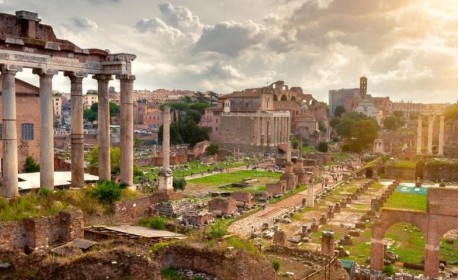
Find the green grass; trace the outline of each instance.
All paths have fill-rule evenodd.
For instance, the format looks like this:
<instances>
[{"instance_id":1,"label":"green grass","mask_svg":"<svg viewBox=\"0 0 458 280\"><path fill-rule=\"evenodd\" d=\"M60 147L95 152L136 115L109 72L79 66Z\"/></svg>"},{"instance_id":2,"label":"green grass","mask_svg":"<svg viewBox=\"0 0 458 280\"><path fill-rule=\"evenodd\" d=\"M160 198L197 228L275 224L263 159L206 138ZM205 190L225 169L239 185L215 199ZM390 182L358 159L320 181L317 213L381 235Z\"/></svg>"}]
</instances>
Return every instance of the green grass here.
<instances>
[{"instance_id":1,"label":"green grass","mask_svg":"<svg viewBox=\"0 0 458 280\"><path fill-rule=\"evenodd\" d=\"M303 154L308 154L314 152L315 150L314 148L309 146L305 146L304 148L303 146Z\"/></svg>"},{"instance_id":2,"label":"green grass","mask_svg":"<svg viewBox=\"0 0 458 280\"><path fill-rule=\"evenodd\" d=\"M389 198L385 204L384 203L384 208L405 209L409 210L413 210L426 211L426 196L422 195L414 194L410 194L394 192Z\"/></svg>"},{"instance_id":3,"label":"green grass","mask_svg":"<svg viewBox=\"0 0 458 280\"><path fill-rule=\"evenodd\" d=\"M420 230L416 227L412 225L405 223L397 223L390 227L387 231L385 235L385 240L390 239L395 241L392 245L388 250L393 252L399 256L401 262L405 262L417 264L421 264L421 259L424 254L424 248L425 244L424 240L423 235Z\"/></svg>"},{"instance_id":4,"label":"green grass","mask_svg":"<svg viewBox=\"0 0 458 280\"><path fill-rule=\"evenodd\" d=\"M15 221L22 220L28 218L40 216L50 216L56 214L61 211L67 208L69 205L61 201L54 200L50 193L46 192L46 195L41 195L34 193L30 193L15 199L9 201L5 199L0 197L0 221Z\"/></svg>"},{"instance_id":5,"label":"green grass","mask_svg":"<svg viewBox=\"0 0 458 280\"><path fill-rule=\"evenodd\" d=\"M280 173L272 172L259 171L249 170L243 170L241 171L237 171L229 173L221 173L208 176L187 180L188 183L202 185L214 186L218 186L232 183L236 183L240 182L245 179L254 179L265 178L265 177L278 179L281 175Z\"/></svg>"},{"instance_id":6,"label":"green grass","mask_svg":"<svg viewBox=\"0 0 458 280\"><path fill-rule=\"evenodd\" d=\"M416 163L412 161L400 160L391 160L386 163L386 165L391 166L393 166L399 168L414 168L416 167Z\"/></svg>"}]
</instances>

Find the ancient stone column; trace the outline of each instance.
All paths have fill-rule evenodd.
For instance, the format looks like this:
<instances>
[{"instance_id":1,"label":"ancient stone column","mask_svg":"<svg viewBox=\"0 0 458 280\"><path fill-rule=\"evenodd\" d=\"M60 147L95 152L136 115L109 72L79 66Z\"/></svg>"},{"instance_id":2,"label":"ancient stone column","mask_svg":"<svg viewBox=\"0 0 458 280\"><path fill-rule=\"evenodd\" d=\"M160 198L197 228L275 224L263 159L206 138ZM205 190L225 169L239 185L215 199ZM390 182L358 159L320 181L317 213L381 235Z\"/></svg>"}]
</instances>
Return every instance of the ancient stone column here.
<instances>
[{"instance_id":1,"label":"ancient stone column","mask_svg":"<svg viewBox=\"0 0 458 280\"><path fill-rule=\"evenodd\" d=\"M83 78L87 76L85 73L65 72L65 76L69 77L71 84L71 183L72 187L84 187L84 142L83 119L83 107L82 84Z\"/></svg>"},{"instance_id":2,"label":"ancient stone column","mask_svg":"<svg viewBox=\"0 0 458 280\"><path fill-rule=\"evenodd\" d=\"M170 161L169 162L170 152L170 124L171 120L170 113L170 108L165 106L163 113L163 139L162 143L163 151L162 155L163 161L163 165L159 173L159 191L168 193L173 191L173 178L171 170L169 165Z\"/></svg>"},{"instance_id":3,"label":"ancient stone column","mask_svg":"<svg viewBox=\"0 0 458 280\"><path fill-rule=\"evenodd\" d=\"M428 155L432 155L432 147L433 129L433 125L435 117L434 115L429 115L428 118L428 142L427 153Z\"/></svg>"},{"instance_id":4,"label":"ancient stone column","mask_svg":"<svg viewBox=\"0 0 458 280\"><path fill-rule=\"evenodd\" d=\"M256 117L256 146L260 146L261 144L261 117Z\"/></svg>"},{"instance_id":5,"label":"ancient stone column","mask_svg":"<svg viewBox=\"0 0 458 280\"><path fill-rule=\"evenodd\" d=\"M292 119L293 118L289 117L287 119L286 117L287 131L287 142L290 142L291 127L292 123Z\"/></svg>"},{"instance_id":6,"label":"ancient stone column","mask_svg":"<svg viewBox=\"0 0 458 280\"><path fill-rule=\"evenodd\" d=\"M439 139L438 148L438 155L442 156L444 153L444 115L441 115L440 118Z\"/></svg>"},{"instance_id":7,"label":"ancient stone column","mask_svg":"<svg viewBox=\"0 0 458 280\"><path fill-rule=\"evenodd\" d=\"M120 79L121 96L120 129L120 153L121 151L120 160L120 181L128 186L133 186L133 162L134 132L133 122L134 124L133 111L133 82L135 79L135 75L120 75L115 78Z\"/></svg>"},{"instance_id":8,"label":"ancient stone column","mask_svg":"<svg viewBox=\"0 0 458 280\"><path fill-rule=\"evenodd\" d=\"M291 148L292 150L291 142L289 141L287 141L287 147L286 158L287 162L291 162Z\"/></svg>"},{"instance_id":9,"label":"ancient stone column","mask_svg":"<svg viewBox=\"0 0 458 280\"><path fill-rule=\"evenodd\" d=\"M39 75L39 79L40 87L39 91L40 97L40 160L40 188L46 188L52 190L54 189L54 138L53 115L53 106L52 79L58 72L57 70L47 69L34 69L32 73Z\"/></svg>"},{"instance_id":10,"label":"ancient stone column","mask_svg":"<svg viewBox=\"0 0 458 280\"><path fill-rule=\"evenodd\" d=\"M98 144L99 148L98 161L99 180L111 180L111 170L110 147L111 140L110 135L110 114L109 105L108 84L112 77L111 75L103 74L98 74L93 76L93 79L96 79L98 83Z\"/></svg>"},{"instance_id":11,"label":"ancient stone column","mask_svg":"<svg viewBox=\"0 0 458 280\"><path fill-rule=\"evenodd\" d=\"M417 135L417 155L421 155L422 153L422 117L419 113L418 118Z\"/></svg>"},{"instance_id":12,"label":"ancient stone column","mask_svg":"<svg viewBox=\"0 0 458 280\"><path fill-rule=\"evenodd\" d=\"M5 197L10 198L16 197L19 195L18 188L18 153L17 136L16 113L16 99L15 80L15 76L18 71L22 71L21 67L9 65L2 65L0 69L2 76L2 91L3 113L3 150L4 156L3 165L3 175L4 193Z\"/></svg>"},{"instance_id":13,"label":"ancient stone column","mask_svg":"<svg viewBox=\"0 0 458 280\"><path fill-rule=\"evenodd\" d=\"M269 145L272 146L276 145L275 144L274 135L275 135L274 130L275 129L274 122L274 117L270 117L269 124L269 128L270 138L269 143L270 141Z\"/></svg>"}]
</instances>

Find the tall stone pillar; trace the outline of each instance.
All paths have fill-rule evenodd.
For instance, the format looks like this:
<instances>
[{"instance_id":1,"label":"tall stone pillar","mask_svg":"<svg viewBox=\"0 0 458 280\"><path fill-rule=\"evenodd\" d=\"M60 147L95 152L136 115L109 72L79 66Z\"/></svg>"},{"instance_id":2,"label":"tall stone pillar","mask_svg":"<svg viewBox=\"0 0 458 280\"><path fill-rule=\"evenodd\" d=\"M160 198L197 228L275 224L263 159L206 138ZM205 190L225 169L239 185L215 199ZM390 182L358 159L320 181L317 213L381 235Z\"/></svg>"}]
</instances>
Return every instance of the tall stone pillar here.
<instances>
[{"instance_id":1,"label":"tall stone pillar","mask_svg":"<svg viewBox=\"0 0 458 280\"><path fill-rule=\"evenodd\" d=\"M425 275L431 279L437 279L439 272L438 274L439 260L439 247L438 245L436 246L432 244L425 244L425 270L424 268Z\"/></svg>"},{"instance_id":2,"label":"tall stone pillar","mask_svg":"<svg viewBox=\"0 0 458 280\"><path fill-rule=\"evenodd\" d=\"M120 79L121 96L120 129L120 150L121 154L120 161L120 181L128 186L133 186L133 159L134 135L133 133L134 129L133 125L134 121L133 114L133 82L135 79L135 75L120 75L115 78Z\"/></svg>"},{"instance_id":3,"label":"tall stone pillar","mask_svg":"<svg viewBox=\"0 0 458 280\"><path fill-rule=\"evenodd\" d=\"M444 115L441 115L440 118L439 139L438 148L438 155L442 156L444 153Z\"/></svg>"},{"instance_id":4,"label":"tall stone pillar","mask_svg":"<svg viewBox=\"0 0 458 280\"><path fill-rule=\"evenodd\" d=\"M275 144L275 139L274 141L275 132L274 134L275 129L274 122L274 117L270 117L269 124L270 124L269 127L270 139L269 137L270 141L269 141L270 146L274 146Z\"/></svg>"},{"instance_id":5,"label":"tall stone pillar","mask_svg":"<svg viewBox=\"0 0 458 280\"><path fill-rule=\"evenodd\" d=\"M53 76L57 74L58 70L46 69L34 69L32 73L39 75L40 87L39 91L40 97L40 132L41 136L40 143L40 188L46 188L52 190L54 189L54 138L53 115L53 104L52 81Z\"/></svg>"},{"instance_id":6,"label":"tall stone pillar","mask_svg":"<svg viewBox=\"0 0 458 280\"><path fill-rule=\"evenodd\" d=\"M435 116L433 115L429 115L428 118L428 142L427 153L428 155L432 155L432 149L433 131L433 127Z\"/></svg>"},{"instance_id":7,"label":"tall stone pillar","mask_svg":"<svg viewBox=\"0 0 458 280\"><path fill-rule=\"evenodd\" d=\"M111 141L110 134L110 114L109 105L108 84L112 77L111 75L103 74L98 74L93 76L93 79L96 79L98 83L98 145L99 151L98 158L99 180L111 180L111 169L110 146Z\"/></svg>"},{"instance_id":8,"label":"tall stone pillar","mask_svg":"<svg viewBox=\"0 0 458 280\"><path fill-rule=\"evenodd\" d=\"M163 139L162 143L163 151L162 155L163 159L163 165L159 172L159 191L168 193L173 191L173 179L172 172L170 168L170 163L169 159L170 155L170 124L171 120L170 113L170 108L165 106L163 113Z\"/></svg>"},{"instance_id":9,"label":"tall stone pillar","mask_svg":"<svg viewBox=\"0 0 458 280\"><path fill-rule=\"evenodd\" d=\"M83 107L82 84L83 78L87 76L85 73L65 72L65 76L69 77L71 84L71 185L74 187L84 187L84 142L83 119Z\"/></svg>"},{"instance_id":10,"label":"tall stone pillar","mask_svg":"<svg viewBox=\"0 0 458 280\"><path fill-rule=\"evenodd\" d=\"M280 129L280 143L285 143L285 132L284 117L280 117L279 127Z\"/></svg>"},{"instance_id":11,"label":"tall stone pillar","mask_svg":"<svg viewBox=\"0 0 458 280\"><path fill-rule=\"evenodd\" d=\"M3 171L3 183L5 187L4 192L5 197L10 198L16 197L19 195L18 188L18 153L17 136L16 113L16 99L15 80L15 76L18 71L22 71L21 67L9 65L2 65L0 69L2 76L2 92L3 114L3 149L4 157L3 164L4 162Z\"/></svg>"},{"instance_id":12,"label":"tall stone pillar","mask_svg":"<svg viewBox=\"0 0 458 280\"><path fill-rule=\"evenodd\" d=\"M417 135L417 155L421 155L422 153L422 117L419 113L418 118Z\"/></svg>"},{"instance_id":13,"label":"tall stone pillar","mask_svg":"<svg viewBox=\"0 0 458 280\"><path fill-rule=\"evenodd\" d=\"M273 136L274 134L273 143L275 147L278 143L278 135L277 131L278 133L277 117L274 117L273 120Z\"/></svg>"}]
</instances>

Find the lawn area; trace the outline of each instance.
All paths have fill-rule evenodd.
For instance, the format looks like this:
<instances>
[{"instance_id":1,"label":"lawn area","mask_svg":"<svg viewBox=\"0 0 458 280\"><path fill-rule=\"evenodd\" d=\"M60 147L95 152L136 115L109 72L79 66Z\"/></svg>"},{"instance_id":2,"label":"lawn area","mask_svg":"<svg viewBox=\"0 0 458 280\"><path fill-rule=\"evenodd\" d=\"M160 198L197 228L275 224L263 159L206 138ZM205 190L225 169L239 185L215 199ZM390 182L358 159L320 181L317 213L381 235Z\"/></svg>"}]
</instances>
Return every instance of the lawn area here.
<instances>
[{"instance_id":1,"label":"lawn area","mask_svg":"<svg viewBox=\"0 0 458 280\"><path fill-rule=\"evenodd\" d=\"M304 146L303 149L303 154L308 154L313 152L316 150L312 147L308 146Z\"/></svg>"},{"instance_id":2,"label":"lawn area","mask_svg":"<svg viewBox=\"0 0 458 280\"><path fill-rule=\"evenodd\" d=\"M197 185L214 186L219 186L228 184L232 183L236 183L240 182L245 179L252 179L269 178L280 179L281 173L250 170L242 170L228 173L221 173L203 177L187 180L188 183Z\"/></svg>"},{"instance_id":3,"label":"lawn area","mask_svg":"<svg viewBox=\"0 0 458 280\"><path fill-rule=\"evenodd\" d=\"M385 202L384 208L389 208L402 209L415 210L426 211L426 196L424 195L413 194L403 193L394 192L389 198L386 203Z\"/></svg>"},{"instance_id":4,"label":"lawn area","mask_svg":"<svg viewBox=\"0 0 458 280\"><path fill-rule=\"evenodd\" d=\"M393 252L399 256L401 262L405 262L419 264L421 263L421 259L424 254L424 248L425 244L423 235L420 230L416 227L410 224L404 223L397 223L390 227L387 231L385 235L384 241L389 243L388 250Z\"/></svg>"}]
</instances>

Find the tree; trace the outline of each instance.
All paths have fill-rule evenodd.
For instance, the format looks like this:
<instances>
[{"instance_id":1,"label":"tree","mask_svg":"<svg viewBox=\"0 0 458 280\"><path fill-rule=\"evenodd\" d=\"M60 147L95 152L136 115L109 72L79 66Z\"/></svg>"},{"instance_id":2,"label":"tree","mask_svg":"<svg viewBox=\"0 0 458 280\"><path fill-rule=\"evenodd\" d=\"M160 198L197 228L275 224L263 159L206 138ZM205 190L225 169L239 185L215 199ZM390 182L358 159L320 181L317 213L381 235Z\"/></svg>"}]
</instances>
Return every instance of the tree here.
<instances>
[{"instance_id":1,"label":"tree","mask_svg":"<svg viewBox=\"0 0 458 280\"><path fill-rule=\"evenodd\" d=\"M374 140L378 137L378 130L379 128L377 122L373 119L362 119L355 122L351 125L349 134L344 140L344 144L342 148L344 151L361 153L362 152L372 145Z\"/></svg>"},{"instance_id":2,"label":"tree","mask_svg":"<svg viewBox=\"0 0 458 280\"><path fill-rule=\"evenodd\" d=\"M23 167L25 173L29 173L36 172L40 171L40 167L35 161L33 157L29 156L27 156Z\"/></svg>"},{"instance_id":3,"label":"tree","mask_svg":"<svg viewBox=\"0 0 458 280\"><path fill-rule=\"evenodd\" d=\"M320 142L317 146L317 150L324 153L328 152L328 143L326 142Z\"/></svg>"},{"instance_id":4,"label":"tree","mask_svg":"<svg viewBox=\"0 0 458 280\"><path fill-rule=\"evenodd\" d=\"M98 103L93 103L89 109L84 110L83 115L83 116L87 121L91 122L95 121L98 117ZM120 106L115 103L111 102L109 102L110 117L111 116L115 116L119 114L120 112Z\"/></svg>"},{"instance_id":5,"label":"tree","mask_svg":"<svg viewBox=\"0 0 458 280\"><path fill-rule=\"evenodd\" d=\"M458 104L454 104L446 108L444 115L444 117L446 121L451 120L457 120L458 118Z\"/></svg>"},{"instance_id":6,"label":"tree","mask_svg":"<svg viewBox=\"0 0 458 280\"><path fill-rule=\"evenodd\" d=\"M386 117L383 121L383 124L384 128L388 130L393 131L397 130L405 124L405 121L403 117L399 117L394 115Z\"/></svg>"},{"instance_id":7,"label":"tree","mask_svg":"<svg viewBox=\"0 0 458 280\"><path fill-rule=\"evenodd\" d=\"M334 117L340 118L346 111L344 107L340 105L336 106L336 107L334 111Z\"/></svg>"},{"instance_id":8,"label":"tree","mask_svg":"<svg viewBox=\"0 0 458 280\"><path fill-rule=\"evenodd\" d=\"M219 145L214 143L210 144L206 149L206 151L205 151L207 155L214 155L218 153L219 149Z\"/></svg>"},{"instance_id":9,"label":"tree","mask_svg":"<svg viewBox=\"0 0 458 280\"><path fill-rule=\"evenodd\" d=\"M119 147L110 147L110 153L111 173L115 174L119 173L120 169L120 151ZM98 146L94 146L92 150L87 154L88 166L89 168L93 168L98 167L99 163L99 157L98 159L99 152L99 148Z\"/></svg>"}]
</instances>

